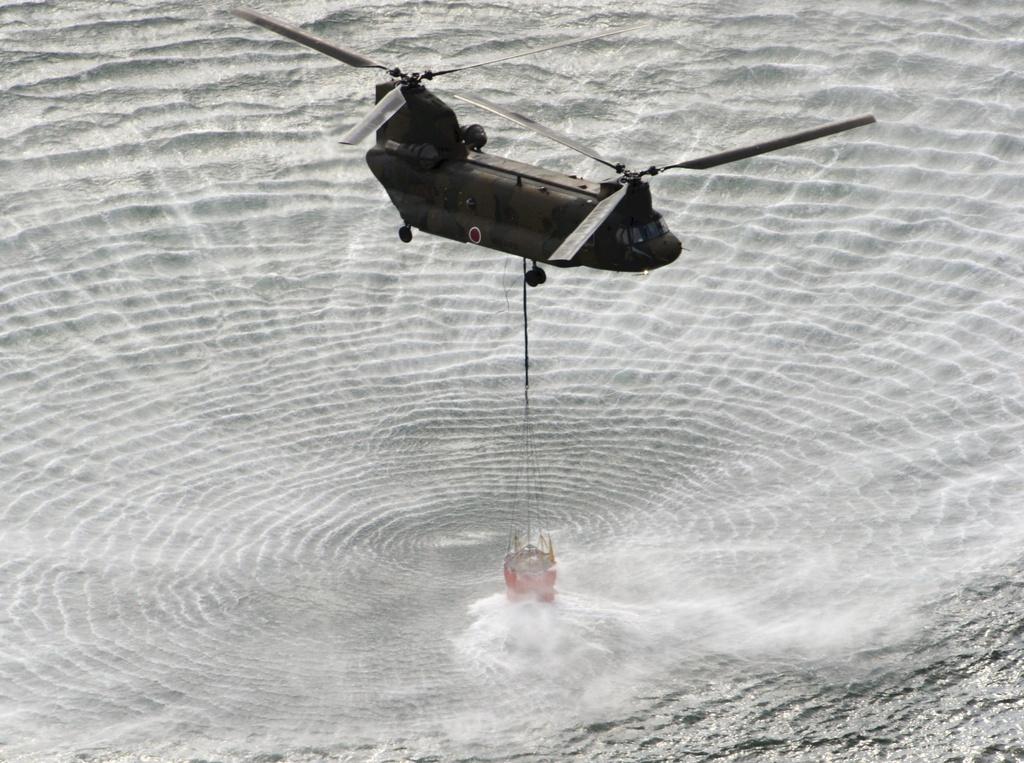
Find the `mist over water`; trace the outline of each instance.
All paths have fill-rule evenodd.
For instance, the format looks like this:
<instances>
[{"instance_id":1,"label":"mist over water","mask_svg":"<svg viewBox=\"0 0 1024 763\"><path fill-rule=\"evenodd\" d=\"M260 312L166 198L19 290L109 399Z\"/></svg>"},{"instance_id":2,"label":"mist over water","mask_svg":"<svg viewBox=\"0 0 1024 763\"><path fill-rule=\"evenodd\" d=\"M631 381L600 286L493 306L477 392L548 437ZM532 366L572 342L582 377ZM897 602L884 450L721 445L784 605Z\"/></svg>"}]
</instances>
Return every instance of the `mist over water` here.
<instances>
[{"instance_id":1,"label":"mist over water","mask_svg":"<svg viewBox=\"0 0 1024 763\"><path fill-rule=\"evenodd\" d=\"M654 202L686 249L676 264L644 276L548 268L548 284L531 291L531 409L545 517L560 556L556 604L507 602L500 571L522 452L521 260L417 233L408 246L397 241L398 216L356 150L335 142L371 105L373 78L215 9L178 1L148 2L0 3L0 662L0 760L204 760L1024 760L1024 556L1024 266L1024 44L1024 18L1014 2L813 3L567 4L254 2L254 6L377 59L412 69L466 63L644 20L651 29L453 75L430 86L443 100L463 90L509 106L633 166L672 163L871 111L879 124L713 170L654 177ZM605 172L591 161L454 101L460 120L487 126L489 152L600 180Z\"/></svg>"}]
</instances>

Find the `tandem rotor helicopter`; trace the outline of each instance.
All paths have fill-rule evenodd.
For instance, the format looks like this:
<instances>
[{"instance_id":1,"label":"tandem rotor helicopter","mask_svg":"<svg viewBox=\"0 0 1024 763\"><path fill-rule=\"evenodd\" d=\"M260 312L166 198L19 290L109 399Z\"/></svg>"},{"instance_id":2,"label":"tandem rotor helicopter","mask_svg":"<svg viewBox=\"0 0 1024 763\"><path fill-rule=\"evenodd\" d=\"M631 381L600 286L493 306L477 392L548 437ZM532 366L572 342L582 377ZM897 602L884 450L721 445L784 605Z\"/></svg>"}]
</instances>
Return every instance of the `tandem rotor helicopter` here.
<instances>
[{"instance_id":1,"label":"tandem rotor helicopter","mask_svg":"<svg viewBox=\"0 0 1024 763\"><path fill-rule=\"evenodd\" d=\"M340 139L342 143L356 146L376 130L376 143L366 154L367 163L401 215L400 240L411 242L412 229L513 254L533 262L525 281L533 287L547 280L537 262L559 267L587 267L611 271L644 272L672 263L681 254L681 242L669 231L661 214L653 209L649 184L645 179L673 169L707 169L873 123L873 115L863 115L753 145L668 165L636 169L609 160L572 138L527 117L476 96L460 94L456 98L507 119L612 168L618 177L604 181L591 181L483 153L487 135L481 125L461 126L451 108L425 88L424 82L445 75L639 29L644 25L617 29L494 59L435 71L404 72L313 35L287 23L249 9L235 9L235 15L357 68L382 69L392 80L376 85L376 106Z\"/></svg>"}]
</instances>

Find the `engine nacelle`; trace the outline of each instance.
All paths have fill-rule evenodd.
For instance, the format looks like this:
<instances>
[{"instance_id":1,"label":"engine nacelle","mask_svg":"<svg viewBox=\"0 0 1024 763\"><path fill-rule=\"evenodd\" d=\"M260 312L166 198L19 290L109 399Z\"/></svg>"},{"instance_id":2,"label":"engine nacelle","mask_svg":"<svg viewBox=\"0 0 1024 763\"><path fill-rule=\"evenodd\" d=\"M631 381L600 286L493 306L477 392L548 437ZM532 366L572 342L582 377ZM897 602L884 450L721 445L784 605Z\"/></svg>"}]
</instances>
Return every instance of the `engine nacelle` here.
<instances>
[{"instance_id":1,"label":"engine nacelle","mask_svg":"<svg viewBox=\"0 0 1024 763\"><path fill-rule=\"evenodd\" d=\"M480 151L487 141L486 131L482 125L476 124L472 124L461 128L461 136L464 143L472 150Z\"/></svg>"}]
</instances>

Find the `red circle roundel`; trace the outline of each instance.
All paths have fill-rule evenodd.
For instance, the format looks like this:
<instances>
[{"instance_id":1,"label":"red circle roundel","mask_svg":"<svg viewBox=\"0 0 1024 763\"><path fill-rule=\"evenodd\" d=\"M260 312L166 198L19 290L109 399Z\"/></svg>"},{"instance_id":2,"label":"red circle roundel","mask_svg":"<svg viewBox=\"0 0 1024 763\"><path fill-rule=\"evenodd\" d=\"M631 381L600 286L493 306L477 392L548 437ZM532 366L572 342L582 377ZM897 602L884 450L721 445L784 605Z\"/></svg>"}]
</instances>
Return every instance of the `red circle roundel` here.
<instances>
[{"instance_id":1,"label":"red circle roundel","mask_svg":"<svg viewBox=\"0 0 1024 763\"><path fill-rule=\"evenodd\" d=\"M479 244L482 239L482 234L479 228L474 226L469 229L468 233L468 237L471 242L475 244Z\"/></svg>"}]
</instances>

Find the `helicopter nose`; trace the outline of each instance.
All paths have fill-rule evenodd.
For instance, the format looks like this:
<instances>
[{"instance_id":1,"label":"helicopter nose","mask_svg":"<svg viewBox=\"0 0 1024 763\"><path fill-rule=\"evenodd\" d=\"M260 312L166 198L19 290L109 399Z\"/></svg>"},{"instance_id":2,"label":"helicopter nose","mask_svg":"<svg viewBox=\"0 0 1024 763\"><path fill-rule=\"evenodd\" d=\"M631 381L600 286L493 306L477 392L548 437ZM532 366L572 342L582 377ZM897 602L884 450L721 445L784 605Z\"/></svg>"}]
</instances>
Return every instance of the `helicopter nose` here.
<instances>
[{"instance_id":1,"label":"helicopter nose","mask_svg":"<svg viewBox=\"0 0 1024 763\"><path fill-rule=\"evenodd\" d=\"M661 267L672 263L678 258L682 250L681 243L677 237L670 232L666 232L665 234L649 242L649 250L653 260L657 263L654 267Z\"/></svg>"}]
</instances>

